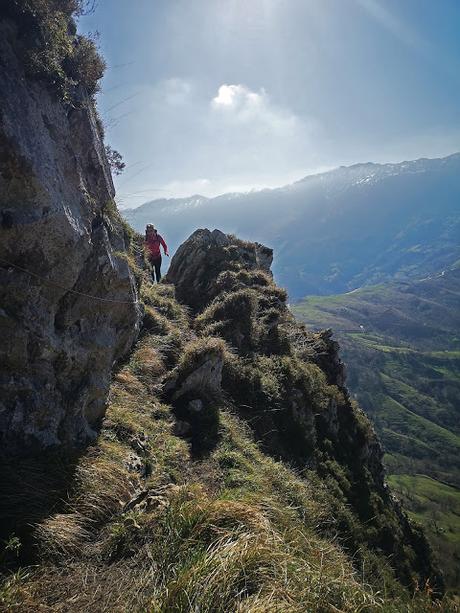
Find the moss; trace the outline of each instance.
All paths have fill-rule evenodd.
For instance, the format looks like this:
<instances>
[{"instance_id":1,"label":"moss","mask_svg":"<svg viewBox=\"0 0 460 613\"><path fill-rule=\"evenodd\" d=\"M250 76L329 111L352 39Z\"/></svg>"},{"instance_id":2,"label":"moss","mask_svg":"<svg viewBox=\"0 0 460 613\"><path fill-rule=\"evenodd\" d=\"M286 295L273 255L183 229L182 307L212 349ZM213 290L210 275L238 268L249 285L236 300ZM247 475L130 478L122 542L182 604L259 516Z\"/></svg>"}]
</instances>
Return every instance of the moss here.
<instances>
[{"instance_id":1,"label":"moss","mask_svg":"<svg viewBox=\"0 0 460 613\"><path fill-rule=\"evenodd\" d=\"M81 105L81 90L86 95L93 96L98 90L98 83L105 71L105 64L98 52L94 41L85 36L75 35L75 24L73 20L82 10L83 2L79 0L13 0L0 10L2 15L15 21L23 48L25 59L29 74L46 81L65 103L73 105Z\"/></svg>"}]
</instances>

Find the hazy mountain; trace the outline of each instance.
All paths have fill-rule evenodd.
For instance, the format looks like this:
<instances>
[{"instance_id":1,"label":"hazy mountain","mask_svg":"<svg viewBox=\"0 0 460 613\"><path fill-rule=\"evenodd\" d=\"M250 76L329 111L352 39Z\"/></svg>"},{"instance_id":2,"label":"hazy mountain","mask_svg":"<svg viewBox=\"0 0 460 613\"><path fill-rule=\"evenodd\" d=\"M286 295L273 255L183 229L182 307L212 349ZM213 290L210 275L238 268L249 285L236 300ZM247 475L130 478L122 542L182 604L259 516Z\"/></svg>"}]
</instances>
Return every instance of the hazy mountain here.
<instances>
[{"instance_id":1,"label":"hazy mountain","mask_svg":"<svg viewBox=\"0 0 460 613\"><path fill-rule=\"evenodd\" d=\"M155 223L168 240L173 250L196 227L216 227L268 245L275 249L274 273L277 279L294 298L310 294L325 294L338 293L396 278L402 279L429 274L447 267L460 257L460 153L441 159L423 159L395 164L358 164L307 177L293 184L281 188L241 194L227 194L210 199L197 195L189 198L153 200L135 209L124 210L124 216L138 230L142 232L147 222Z\"/></svg>"}]
</instances>

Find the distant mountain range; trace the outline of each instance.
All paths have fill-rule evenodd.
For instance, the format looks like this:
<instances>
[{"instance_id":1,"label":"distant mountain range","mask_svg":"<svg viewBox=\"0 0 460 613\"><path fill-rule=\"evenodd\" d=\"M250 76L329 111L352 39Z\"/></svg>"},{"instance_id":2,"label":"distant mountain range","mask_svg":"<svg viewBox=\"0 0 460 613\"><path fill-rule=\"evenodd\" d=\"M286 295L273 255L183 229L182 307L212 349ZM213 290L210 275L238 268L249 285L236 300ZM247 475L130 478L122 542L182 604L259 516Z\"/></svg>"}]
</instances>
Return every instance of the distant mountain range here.
<instances>
[{"instance_id":1,"label":"distant mountain range","mask_svg":"<svg viewBox=\"0 0 460 613\"><path fill-rule=\"evenodd\" d=\"M277 189L268 189L256 192L227 194L212 199L196 195L189 198L152 200L137 208L123 211L123 216L139 231L143 231L147 222L155 223L173 250L197 227L215 227L251 240L257 240L275 249L274 271L277 282L288 289L291 298L299 298L309 294L324 295L346 292L362 286L394 279L408 279L434 273L448 267L460 258L460 152L441 159L422 159L394 164L358 164L307 177L293 184Z\"/></svg>"}]
</instances>

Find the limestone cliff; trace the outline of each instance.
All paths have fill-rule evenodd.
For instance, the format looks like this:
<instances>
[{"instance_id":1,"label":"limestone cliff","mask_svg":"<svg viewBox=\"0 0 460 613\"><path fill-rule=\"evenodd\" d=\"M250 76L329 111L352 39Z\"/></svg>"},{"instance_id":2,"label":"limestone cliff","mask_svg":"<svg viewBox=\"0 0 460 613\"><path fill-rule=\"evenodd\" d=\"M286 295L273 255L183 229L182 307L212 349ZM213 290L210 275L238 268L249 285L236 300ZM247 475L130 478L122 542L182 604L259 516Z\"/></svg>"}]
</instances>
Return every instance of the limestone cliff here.
<instances>
[{"instance_id":1,"label":"limestone cliff","mask_svg":"<svg viewBox=\"0 0 460 613\"><path fill-rule=\"evenodd\" d=\"M20 33L14 21L6 19L0 23L0 378L0 447L3 452L25 452L42 447L79 444L94 436L94 427L103 414L113 363L129 350L138 332L140 315L134 278L123 256L126 246L125 234L113 203L114 190L93 102L84 89L74 85L78 104L64 104L47 82L32 77L25 69Z\"/></svg>"}]
</instances>

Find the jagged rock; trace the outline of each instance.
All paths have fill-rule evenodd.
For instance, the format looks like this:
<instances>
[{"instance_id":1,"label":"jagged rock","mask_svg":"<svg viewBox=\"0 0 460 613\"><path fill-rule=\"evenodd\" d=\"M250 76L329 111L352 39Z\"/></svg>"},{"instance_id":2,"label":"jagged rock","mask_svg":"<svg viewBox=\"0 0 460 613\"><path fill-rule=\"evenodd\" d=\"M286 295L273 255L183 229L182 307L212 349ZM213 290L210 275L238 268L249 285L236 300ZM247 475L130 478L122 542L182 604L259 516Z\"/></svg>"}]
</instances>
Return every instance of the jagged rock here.
<instances>
[{"instance_id":1,"label":"jagged rock","mask_svg":"<svg viewBox=\"0 0 460 613\"><path fill-rule=\"evenodd\" d=\"M23 453L34 449L64 444L70 446L83 443L94 436L96 426L104 411L113 363L129 350L138 332L141 313L134 280L126 261L117 255L125 250L124 232L113 208L114 189L92 102L82 94L81 108L66 108L48 89L46 85L27 76L17 50L18 44L14 27L5 22L0 25L0 256L0 333L2 340L0 351L0 446L3 453ZM97 300L86 295L103 298Z\"/></svg>"},{"instance_id":2,"label":"jagged rock","mask_svg":"<svg viewBox=\"0 0 460 613\"><path fill-rule=\"evenodd\" d=\"M223 357L221 352L210 349L199 355L196 362L188 369L185 372L180 370L173 371L172 375L165 381L163 389L165 394L174 402L185 396L195 395L198 398L209 399L218 396L221 392Z\"/></svg>"},{"instance_id":3,"label":"jagged rock","mask_svg":"<svg viewBox=\"0 0 460 613\"><path fill-rule=\"evenodd\" d=\"M200 453L211 448L218 441L219 415L218 407L222 397L222 373L224 361L224 343L216 339L197 339L188 346L183 359L163 383L163 396L171 402L177 420L173 430L176 435L190 439L193 453Z\"/></svg>"},{"instance_id":4,"label":"jagged rock","mask_svg":"<svg viewBox=\"0 0 460 613\"><path fill-rule=\"evenodd\" d=\"M333 332L330 328L311 335L309 343L312 350L312 359L323 371L326 375L329 384L336 385L342 389L345 385L346 378L345 365L341 360L339 354L340 347L338 342L332 339Z\"/></svg>"},{"instance_id":5,"label":"jagged rock","mask_svg":"<svg viewBox=\"0 0 460 613\"><path fill-rule=\"evenodd\" d=\"M212 300L220 290L216 283L219 273L230 270L246 269L251 270L259 269L271 274L270 269L273 257L272 250L258 243L246 243L223 233L218 230L199 229L194 232L187 241L180 246L172 259L166 278L167 282L175 284L177 298L188 305L195 311L200 310Z\"/></svg>"}]
</instances>

